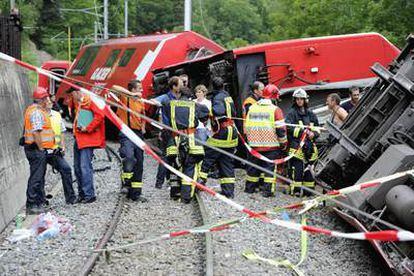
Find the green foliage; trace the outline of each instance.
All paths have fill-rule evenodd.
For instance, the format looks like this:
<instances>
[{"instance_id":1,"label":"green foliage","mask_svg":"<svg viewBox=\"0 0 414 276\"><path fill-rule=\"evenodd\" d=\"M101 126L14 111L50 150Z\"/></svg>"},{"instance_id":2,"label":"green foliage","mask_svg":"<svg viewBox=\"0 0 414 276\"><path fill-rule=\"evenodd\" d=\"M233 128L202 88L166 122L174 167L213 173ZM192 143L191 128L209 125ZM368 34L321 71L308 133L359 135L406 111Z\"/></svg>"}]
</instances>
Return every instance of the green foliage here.
<instances>
[{"instance_id":1,"label":"green foliage","mask_svg":"<svg viewBox=\"0 0 414 276\"><path fill-rule=\"evenodd\" d=\"M407 35L414 29L414 1L402 0L320 0L316 1L302 0L193 0L193 30L202 34L228 48L238 47L263 42L296 38L374 31L380 33L399 46L403 46ZM94 41L94 21L100 22L99 31L102 31L102 18L95 15L78 12L61 11L62 8L78 9L91 8L91 12L103 13L102 0L16 0L22 16L23 23L26 28L24 32L35 42L39 49L47 51L58 59L67 59L68 41L68 27L71 28L72 60L75 56L79 48ZM183 31L183 20L184 0L129 0L129 34L147 34L162 30L171 31ZM124 35L124 0L109 0L109 34ZM0 1L0 8L5 14L8 9L8 1Z\"/></svg>"}]
</instances>

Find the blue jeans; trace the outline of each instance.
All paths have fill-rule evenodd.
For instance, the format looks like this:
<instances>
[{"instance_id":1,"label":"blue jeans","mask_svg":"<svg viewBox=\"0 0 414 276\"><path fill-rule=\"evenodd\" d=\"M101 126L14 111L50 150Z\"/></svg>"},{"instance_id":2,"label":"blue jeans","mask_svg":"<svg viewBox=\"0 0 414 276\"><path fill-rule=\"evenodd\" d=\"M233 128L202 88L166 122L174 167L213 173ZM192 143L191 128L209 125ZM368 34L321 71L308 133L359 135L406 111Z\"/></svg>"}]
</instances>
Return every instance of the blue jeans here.
<instances>
[{"instance_id":1,"label":"blue jeans","mask_svg":"<svg viewBox=\"0 0 414 276\"><path fill-rule=\"evenodd\" d=\"M26 195L27 199L26 203L26 207L30 208L40 206L46 201L44 188L45 182L45 176L47 164L46 156L45 152L41 151L37 149L32 149L28 146L24 147L26 157L29 162L30 168L30 176L28 180Z\"/></svg>"},{"instance_id":2,"label":"blue jeans","mask_svg":"<svg viewBox=\"0 0 414 276\"><path fill-rule=\"evenodd\" d=\"M95 192L93 184L93 169L92 164L93 152L93 148L87 148L79 149L75 140L74 147L74 169L77 180L79 197L82 199L88 200L95 197Z\"/></svg>"}]
</instances>

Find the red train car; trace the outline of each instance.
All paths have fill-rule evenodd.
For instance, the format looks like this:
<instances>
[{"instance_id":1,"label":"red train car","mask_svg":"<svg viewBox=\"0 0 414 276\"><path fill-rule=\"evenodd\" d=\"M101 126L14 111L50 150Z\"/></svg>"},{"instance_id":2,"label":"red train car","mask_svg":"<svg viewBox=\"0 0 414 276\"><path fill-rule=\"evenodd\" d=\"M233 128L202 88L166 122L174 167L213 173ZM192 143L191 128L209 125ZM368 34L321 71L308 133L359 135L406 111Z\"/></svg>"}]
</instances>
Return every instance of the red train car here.
<instances>
[{"instance_id":1,"label":"red train car","mask_svg":"<svg viewBox=\"0 0 414 276\"><path fill-rule=\"evenodd\" d=\"M91 89L97 94L105 96L107 91L102 88L109 88L115 84L125 87L130 79L138 79L142 81L144 90L144 97L147 97L153 93L152 88L152 69L162 67L179 62L222 52L224 49L220 46L212 41L192 31L187 31L178 33L156 34L139 36L107 40L101 42L88 45L81 49L68 72L67 77L73 81L78 81L86 88ZM58 99L62 100L65 96L64 92L68 89L68 85L62 85L59 89L57 95Z\"/></svg>"},{"instance_id":2,"label":"red train car","mask_svg":"<svg viewBox=\"0 0 414 276\"><path fill-rule=\"evenodd\" d=\"M53 72L59 76L64 76L67 72L69 68L71 63L69 61L55 60L51 60L53 61L48 61L43 63L41 67L42 69ZM40 74L38 76L38 87L42 87L47 89L51 95L55 95L58 90L60 83L61 82L56 82L55 80L51 79L44 75Z\"/></svg>"},{"instance_id":3,"label":"red train car","mask_svg":"<svg viewBox=\"0 0 414 276\"><path fill-rule=\"evenodd\" d=\"M228 90L235 100L235 104L239 110L242 102L247 96L251 84L256 80L275 84L281 89L282 95L288 96L294 89L302 87L311 93L311 101L314 106L325 102L326 92L339 91L345 91L353 85L364 87L373 81L374 75L370 70L370 66L377 62L385 66L391 62L399 53L399 49L378 33L357 34L298 39L274 42L244 47L220 53L210 57L185 62L156 70L154 80L154 87L161 87L166 77L185 72L190 76L190 82L193 87L200 83L208 85L212 77L219 76L225 78ZM283 101L281 105L290 105L290 101Z\"/></svg>"}]
</instances>

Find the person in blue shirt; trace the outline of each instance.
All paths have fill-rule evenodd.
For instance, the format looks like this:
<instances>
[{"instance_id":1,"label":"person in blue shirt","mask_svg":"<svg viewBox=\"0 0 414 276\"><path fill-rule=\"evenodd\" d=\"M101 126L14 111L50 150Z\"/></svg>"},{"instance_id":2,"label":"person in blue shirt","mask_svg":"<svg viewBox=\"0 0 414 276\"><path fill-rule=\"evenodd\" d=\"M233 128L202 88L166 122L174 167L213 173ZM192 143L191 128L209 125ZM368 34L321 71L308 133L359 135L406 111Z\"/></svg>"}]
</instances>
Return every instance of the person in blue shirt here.
<instances>
[{"instance_id":1,"label":"person in blue shirt","mask_svg":"<svg viewBox=\"0 0 414 276\"><path fill-rule=\"evenodd\" d=\"M359 87L354 86L352 87L351 87L349 92L350 96L350 101L348 101L342 104L341 107L345 109L347 111L348 115L354 108L358 103L360 98L360 92Z\"/></svg>"}]
</instances>

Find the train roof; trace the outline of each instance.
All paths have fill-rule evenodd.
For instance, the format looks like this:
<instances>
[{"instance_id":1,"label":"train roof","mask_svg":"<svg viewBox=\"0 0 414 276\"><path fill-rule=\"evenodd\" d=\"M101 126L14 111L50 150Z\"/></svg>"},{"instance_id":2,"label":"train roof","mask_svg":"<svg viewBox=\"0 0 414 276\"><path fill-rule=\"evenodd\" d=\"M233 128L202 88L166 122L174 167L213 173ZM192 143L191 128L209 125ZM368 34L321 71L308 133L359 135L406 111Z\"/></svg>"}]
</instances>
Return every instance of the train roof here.
<instances>
[{"instance_id":1,"label":"train roof","mask_svg":"<svg viewBox=\"0 0 414 276\"><path fill-rule=\"evenodd\" d=\"M266 50L271 48L275 49L280 48L284 48L296 46L300 46L306 44L314 42L333 42L353 39L368 38L378 39L383 41L395 48L398 52L400 50L385 38L385 37L378 33L371 32L369 33L364 33L352 34L329 36L315 37L286 40L259 44L242 47L234 49L233 51L236 56L239 55L248 54L258 52L262 52Z\"/></svg>"}]
</instances>

